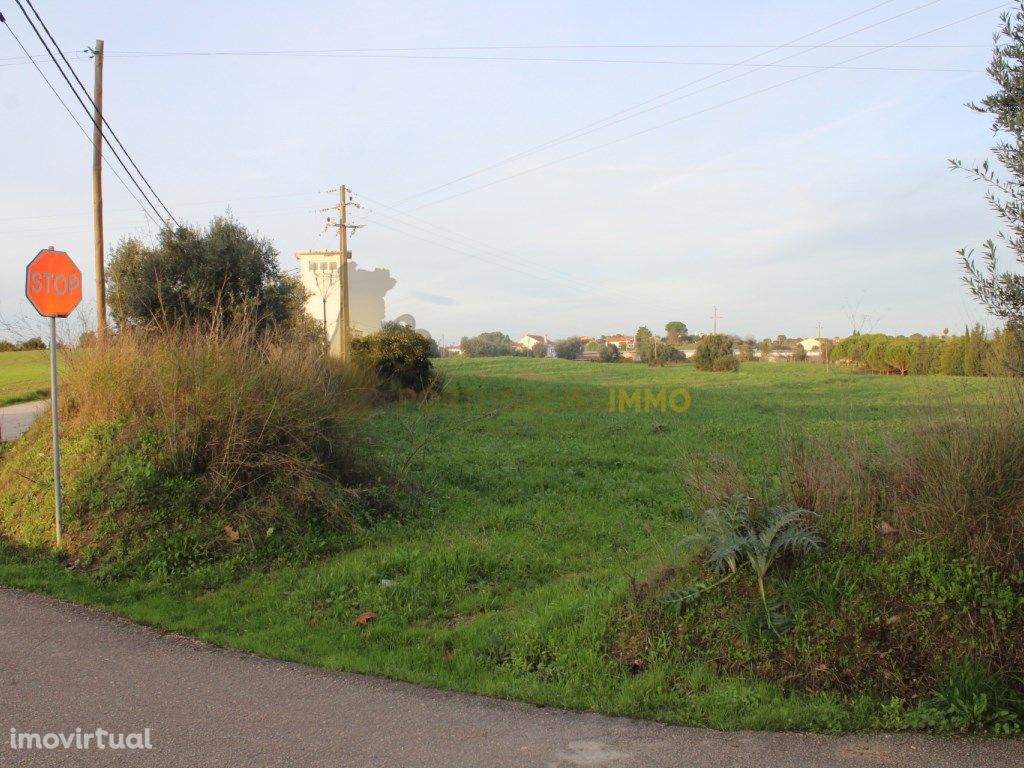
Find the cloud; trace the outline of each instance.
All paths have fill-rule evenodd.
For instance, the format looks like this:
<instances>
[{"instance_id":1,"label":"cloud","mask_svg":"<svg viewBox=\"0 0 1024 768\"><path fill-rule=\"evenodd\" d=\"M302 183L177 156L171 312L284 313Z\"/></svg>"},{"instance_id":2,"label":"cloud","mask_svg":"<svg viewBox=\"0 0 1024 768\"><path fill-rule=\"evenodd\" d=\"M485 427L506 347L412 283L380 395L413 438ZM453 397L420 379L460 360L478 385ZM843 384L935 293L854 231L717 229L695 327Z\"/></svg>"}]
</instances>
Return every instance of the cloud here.
<instances>
[{"instance_id":1,"label":"cloud","mask_svg":"<svg viewBox=\"0 0 1024 768\"><path fill-rule=\"evenodd\" d=\"M453 306L457 304L456 300L450 297L425 292L417 291L411 295L422 301L431 304L443 306Z\"/></svg>"}]
</instances>

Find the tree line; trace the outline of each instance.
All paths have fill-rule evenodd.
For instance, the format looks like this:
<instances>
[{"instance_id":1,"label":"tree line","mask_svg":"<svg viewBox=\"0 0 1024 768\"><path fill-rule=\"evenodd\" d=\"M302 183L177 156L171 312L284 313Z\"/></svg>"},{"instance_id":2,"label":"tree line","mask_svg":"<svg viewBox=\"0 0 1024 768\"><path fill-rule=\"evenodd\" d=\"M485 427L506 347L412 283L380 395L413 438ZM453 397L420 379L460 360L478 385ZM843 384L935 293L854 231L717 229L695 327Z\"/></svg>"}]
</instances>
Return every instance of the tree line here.
<instances>
[{"instance_id":1,"label":"tree line","mask_svg":"<svg viewBox=\"0 0 1024 768\"><path fill-rule=\"evenodd\" d=\"M937 374L967 376L998 376L1017 375L1024 371L1024 355L1021 344L1024 339L1012 329L1003 329L989 335L979 323L972 328L966 328L963 335L926 336L919 334L908 336L891 336L884 334L855 334L837 343L830 353L832 361L880 374L901 375Z\"/></svg>"}]
</instances>

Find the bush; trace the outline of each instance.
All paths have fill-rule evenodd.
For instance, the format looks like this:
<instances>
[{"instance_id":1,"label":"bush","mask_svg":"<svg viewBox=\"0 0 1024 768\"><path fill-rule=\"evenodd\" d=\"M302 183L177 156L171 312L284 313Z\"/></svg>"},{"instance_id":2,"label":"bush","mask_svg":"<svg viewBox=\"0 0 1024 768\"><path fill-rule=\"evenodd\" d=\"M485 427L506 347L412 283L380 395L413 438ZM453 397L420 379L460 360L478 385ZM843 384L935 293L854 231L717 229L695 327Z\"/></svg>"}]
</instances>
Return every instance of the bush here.
<instances>
[{"instance_id":1,"label":"bush","mask_svg":"<svg viewBox=\"0 0 1024 768\"><path fill-rule=\"evenodd\" d=\"M374 373L381 384L388 389L410 389L416 392L423 392L432 386L434 379L434 370L430 359L431 347L430 340L408 327L400 324L388 323L379 332L356 339L352 342L353 356L357 364Z\"/></svg>"},{"instance_id":2,"label":"bush","mask_svg":"<svg viewBox=\"0 0 1024 768\"><path fill-rule=\"evenodd\" d=\"M617 362L621 357L621 352L618 346L613 344L603 344L599 353L600 360L603 362Z\"/></svg>"},{"instance_id":3,"label":"bush","mask_svg":"<svg viewBox=\"0 0 1024 768\"><path fill-rule=\"evenodd\" d=\"M570 360L575 360L583 352L584 346L583 342L577 337L566 338L555 342L555 354L558 358Z\"/></svg>"},{"instance_id":4,"label":"bush","mask_svg":"<svg viewBox=\"0 0 1024 768\"><path fill-rule=\"evenodd\" d=\"M694 364L699 370L710 371L737 371L739 367L739 362L733 353L733 346L734 340L729 336L722 334L713 334L704 337L698 341L693 359Z\"/></svg>"},{"instance_id":5,"label":"bush","mask_svg":"<svg viewBox=\"0 0 1024 768\"><path fill-rule=\"evenodd\" d=\"M294 338L257 333L254 326L237 325L230 331L199 327L161 332L121 331L107 344L80 349L67 360L61 397L66 511L65 548L69 557L101 565L113 572L160 576L197 567L234 554L279 551L312 537L317 541L346 528L374 510L382 474L362 440L360 422L368 408L374 382L356 370L337 366L317 348L297 343ZM52 494L48 491L49 431L42 419L4 455L0 470L0 532L23 546L52 546Z\"/></svg>"}]
</instances>

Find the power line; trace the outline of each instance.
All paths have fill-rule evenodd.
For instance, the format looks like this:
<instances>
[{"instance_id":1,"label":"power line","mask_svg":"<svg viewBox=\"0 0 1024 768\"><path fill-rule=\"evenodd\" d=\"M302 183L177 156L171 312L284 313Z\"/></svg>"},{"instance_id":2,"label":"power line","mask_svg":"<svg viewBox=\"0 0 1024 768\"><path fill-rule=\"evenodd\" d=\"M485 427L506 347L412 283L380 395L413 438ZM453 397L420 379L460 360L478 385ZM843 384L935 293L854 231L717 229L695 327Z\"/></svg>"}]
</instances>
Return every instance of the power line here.
<instances>
[{"instance_id":1,"label":"power line","mask_svg":"<svg viewBox=\"0 0 1024 768\"><path fill-rule=\"evenodd\" d=\"M418 206L414 210L433 205L516 178L624 141L677 123L776 89L819 73L821 70L809 72L704 108L582 150L523 170ZM915 35L904 40L910 40L931 34L1005 7L1005 3L1000 5ZM885 49L877 49L852 57L846 61L859 59Z\"/></svg>"},{"instance_id":2,"label":"power line","mask_svg":"<svg viewBox=\"0 0 1024 768\"><path fill-rule=\"evenodd\" d=\"M114 139L135 170L172 221L178 226L181 226L170 210L159 196L127 150L114 130L105 117L101 115L102 124L108 128L110 134ZM96 109L96 104L88 90L75 71L52 34L34 6L31 0L26 0L30 8L65 63L94 110ZM109 145L109 141L104 133L104 141Z\"/></svg>"},{"instance_id":3,"label":"power line","mask_svg":"<svg viewBox=\"0 0 1024 768\"><path fill-rule=\"evenodd\" d=\"M90 144L92 140L88 133L37 63L33 59L32 64L51 91ZM155 224L161 223L152 216L142 203L131 190L123 178L104 156L104 161L110 171L121 184L129 195L139 206L144 215ZM29 53L19 38L0 13L0 20L15 40L19 47L27 53Z\"/></svg>"},{"instance_id":4,"label":"power line","mask_svg":"<svg viewBox=\"0 0 1024 768\"><path fill-rule=\"evenodd\" d=\"M309 56L356 53L408 53L423 52L533 50L610 50L625 49L630 50L705 49L754 49L817 48L821 45L789 43L778 44L598 44L512 45L444 46L395 47L373 47L322 49L172 51L117 51L113 55L125 57L236 56ZM989 45L971 44L935 44L900 45L899 48L928 49L990 48ZM881 43L852 43L848 44L828 44L830 48L875 48ZM876 5L867 10L875 10Z\"/></svg>"},{"instance_id":5,"label":"power line","mask_svg":"<svg viewBox=\"0 0 1024 768\"><path fill-rule=\"evenodd\" d=\"M19 0L14 0L49 56L80 105L89 117L93 125L97 125L95 118L89 113L89 109L79 95L77 91L53 54L48 45ZM142 188L114 147L105 139L107 144L115 158L124 170L130 180L137 189L144 200L150 207L159 219L163 218L159 211Z\"/></svg>"},{"instance_id":6,"label":"power line","mask_svg":"<svg viewBox=\"0 0 1024 768\"><path fill-rule=\"evenodd\" d=\"M532 273L512 266L494 261L477 253L465 250L461 248L443 243L380 221L376 221L375 225L419 240L471 258L479 259L508 270L533 278L537 277L536 273Z\"/></svg>"},{"instance_id":7,"label":"power line","mask_svg":"<svg viewBox=\"0 0 1024 768\"><path fill-rule=\"evenodd\" d=\"M892 71L948 73L979 73L985 70L953 67L897 66L876 66L870 67L804 64L759 63L664 59L650 59L541 57L482 55L430 55L377 53L347 53L343 54L264 54L270 56L293 56L311 58L330 58L368 60L471 61L518 62L531 63L591 63L614 64L691 66L808 69L825 68L852 71ZM108 54L109 58L133 58L128 55Z\"/></svg>"},{"instance_id":8,"label":"power line","mask_svg":"<svg viewBox=\"0 0 1024 768\"><path fill-rule=\"evenodd\" d=\"M573 283L581 287L596 288L597 286L587 281L581 281L574 274L531 260L525 259L521 254L497 247L475 238L460 233L400 210L395 207L369 197L364 194L356 195L376 206L381 206L395 213L386 213L375 208L366 210L372 216L384 216L411 228L427 230L431 235L458 243L462 247L467 246L477 248L482 247L499 258L521 264L525 261L530 261L532 266L538 270L548 272L556 277Z\"/></svg>"},{"instance_id":9,"label":"power line","mask_svg":"<svg viewBox=\"0 0 1024 768\"><path fill-rule=\"evenodd\" d=\"M396 202L398 205L440 190L541 151L573 140L660 108L677 101L750 74L746 72L727 80L711 84L694 92L685 94L665 101L668 97L728 72L735 67L731 65L720 72L708 74L617 111L607 116L568 133L564 134L461 176L404 198ZM895 1L883 0L862 10L792 39L784 45L791 45L850 21ZM923 5L814 46L810 49L833 43L939 1L931 0ZM751 63L762 56L774 53L776 49L753 54L739 64ZM795 57L806 51L802 50L794 54L778 59L776 63Z\"/></svg>"}]
</instances>

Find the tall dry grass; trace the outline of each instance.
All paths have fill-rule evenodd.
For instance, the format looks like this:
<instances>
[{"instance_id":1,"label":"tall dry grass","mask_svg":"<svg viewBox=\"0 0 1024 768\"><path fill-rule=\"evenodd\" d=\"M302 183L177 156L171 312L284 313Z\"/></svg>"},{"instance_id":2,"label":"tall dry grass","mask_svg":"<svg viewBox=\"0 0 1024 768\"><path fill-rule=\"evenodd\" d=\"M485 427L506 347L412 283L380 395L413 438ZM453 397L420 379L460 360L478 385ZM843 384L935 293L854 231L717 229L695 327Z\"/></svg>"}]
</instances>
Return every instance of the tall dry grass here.
<instances>
[{"instance_id":1,"label":"tall dry grass","mask_svg":"<svg viewBox=\"0 0 1024 768\"><path fill-rule=\"evenodd\" d=\"M280 509L312 510L326 518L346 518L357 490L375 472L359 427L375 392L372 374L341 366L325 356L321 348L288 335L258 332L254 323L241 322L226 328L215 323L194 328L123 330L107 342L79 350L68 361L62 399L66 431L97 423L118 423L118 440L123 446L144 438L158 455L162 475L198 478L198 503L206 509L230 510L233 517L260 519L262 513L278 515Z\"/></svg>"},{"instance_id":2,"label":"tall dry grass","mask_svg":"<svg viewBox=\"0 0 1024 768\"><path fill-rule=\"evenodd\" d=\"M920 411L901 433L875 445L850 434L805 441L792 452L793 485L796 502L819 513L827 526L848 531L861 540L878 540L880 536L914 538L942 543L954 551L966 551L983 563L1014 571L1024 568L1024 384L1007 379L984 404L947 403Z\"/></svg>"}]
</instances>

